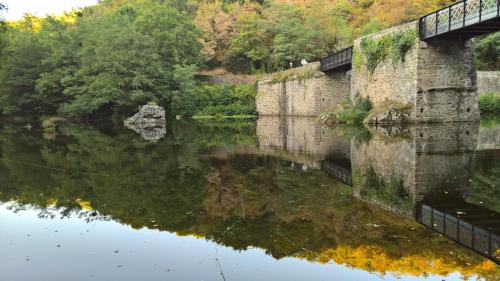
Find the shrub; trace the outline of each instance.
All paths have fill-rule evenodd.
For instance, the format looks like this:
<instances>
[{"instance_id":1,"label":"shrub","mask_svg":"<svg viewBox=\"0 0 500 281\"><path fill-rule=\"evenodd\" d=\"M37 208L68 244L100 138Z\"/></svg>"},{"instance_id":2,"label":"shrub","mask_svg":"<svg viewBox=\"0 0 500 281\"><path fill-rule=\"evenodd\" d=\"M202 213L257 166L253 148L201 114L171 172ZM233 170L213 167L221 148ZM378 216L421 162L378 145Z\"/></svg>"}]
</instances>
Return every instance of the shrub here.
<instances>
[{"instance_id":1,"label":"shrub","mask_svg":"<svg viewBox=\"0 0 500 281\"><path fill-rule=\"evenodd\" d=\"M252 84L236 85L204 84L198 88L196 95L197 95L198 110L195 116L224 116L247 115L256 115L255 94L256 96L256 85Z\"/></svg>"},{"instance_id":2,"label":"shrub","mask_svg":"<svg viewBox=\"0 0 500 281\"><path fill-rule=\"evenodd\" d=\"M402 32L389 33L376 40L366 37L362 39L360 44L361 52L365 58L366 67L370 74L374 72L379 63L387 58L391 59L394 64L404 60L406 53L415 45L418 35L416 29L409 29L409 30ZM355 52L354 67L358 69L361 65L361 58L359 53Z\"/></svg>"},{"instance_id":3,"label":"shrub","mask_svg":"<svg viewBox=\"0 0 500 281\"><path fill-rule=\"evenodd\" d=\"M367 117L371 109L371 101L367 98L359 98L353 102L349 100L345 100L339 105L331 111L323 114L321 117L325 123L337 123L358 124L362 124L364 119Z\"/></svg>"},{"instance_id":4,"label":"shrub","mask_svg":"<svg viewBox=\"0 0 500 281\"><path fill-rule=\"evenodd\" d=\"M493 114L500 114L500 93L491 93L487 94L480 95L479 102L480 113Z\"/></svg>"}]
</instances>

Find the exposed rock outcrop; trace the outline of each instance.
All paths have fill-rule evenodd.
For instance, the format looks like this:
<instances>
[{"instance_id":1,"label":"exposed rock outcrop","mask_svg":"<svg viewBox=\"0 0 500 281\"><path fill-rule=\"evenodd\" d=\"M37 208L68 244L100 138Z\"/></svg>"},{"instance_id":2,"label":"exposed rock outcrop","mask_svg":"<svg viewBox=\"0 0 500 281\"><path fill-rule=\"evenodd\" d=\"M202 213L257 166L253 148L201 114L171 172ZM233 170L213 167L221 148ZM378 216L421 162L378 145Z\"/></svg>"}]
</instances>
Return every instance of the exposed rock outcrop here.
<instances>
[{"instance_id":1,"label":"exposed rock outcrop","mask_svg":"<svg viewBox=\"0 0 500 281\"><path fill-rule=\"evenodd\" d=\"M161 107L153 104L149 104L141 107L138 113L124 121L124 125L128 128L133 130L140 134L144 139L149 140L156 140L160 139L165 136L166 132L166 127L165 110Z\"/></svg>"}]
</instances>

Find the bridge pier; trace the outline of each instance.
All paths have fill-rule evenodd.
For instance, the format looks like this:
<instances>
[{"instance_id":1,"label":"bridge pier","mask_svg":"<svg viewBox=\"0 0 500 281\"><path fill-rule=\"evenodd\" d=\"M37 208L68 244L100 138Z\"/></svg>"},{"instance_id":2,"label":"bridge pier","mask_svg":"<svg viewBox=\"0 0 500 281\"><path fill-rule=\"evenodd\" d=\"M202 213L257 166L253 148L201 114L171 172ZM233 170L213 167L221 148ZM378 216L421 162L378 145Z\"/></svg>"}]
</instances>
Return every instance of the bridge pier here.
<instances>
[{"instance_id":1,"label":"bridge pier","mask_svg":"<svg viewBox=\"0 0 500 281\"><path fill-rule=\"evenodd\" d=\"M390 115L399 114L403 120L410 123L479 121L478 95L477 90L477 77L474 58L475 54L474 40L462 41L458 39L436 39L428 42L420 41L418 37L418 22L413 22L360 38L355 41L352 76L352 98L360 97L369 97L375 107L370 119L370 123L391 123ZM412 38L411 45L408 50L404 50L404 42L402 38ZM388 54L384 57L373 58L373 53L378 52ZM370 46L379 50L366 50ZM387 47L391 50L380 50Z\"/></svg>"},{"instance_id":2,"label":"bridge pier","mask_svg":"<svg viewBox=\"0 0 500 281\"><path fill-rule=\"evenodd\" d=\"M462 41L455 39L447 39L443 40L434 40L429 42L419 41L417 72L417 90L415 104L415 120L422 122L479 121L479 114L477 84L477 73L475 67L475 48L473 40Z\"/></svg>"}]
</instances>

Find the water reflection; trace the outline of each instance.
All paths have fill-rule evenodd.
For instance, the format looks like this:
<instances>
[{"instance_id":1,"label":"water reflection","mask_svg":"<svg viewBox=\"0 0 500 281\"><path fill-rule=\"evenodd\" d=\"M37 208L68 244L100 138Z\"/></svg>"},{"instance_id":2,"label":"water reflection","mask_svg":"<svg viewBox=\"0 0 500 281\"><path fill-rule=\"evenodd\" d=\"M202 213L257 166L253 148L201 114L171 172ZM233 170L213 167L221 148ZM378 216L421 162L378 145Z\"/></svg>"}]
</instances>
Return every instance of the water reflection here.
<instances>
[{"instance_id":1,"label":"water reflection","mask_svg":"<svg viewBox=\"0 0 500 281\"><path fill-rule=\"evenodd\" d=\"M484 159L484 155L491 155L496 151L485 151L491 144L491 130L485 129L479 130L479 124L464 124L451 126L447 124L414 126L390 132L383 128L374 128L377 132L370 142L352 147L353 162L355 167L355 194L360 198L393 211L416 217L419 222L433 230L487 257L496 262L500 262L500 214L496 211L497 202L467 202L473 193L481 193L476 188L481 182L474 165L492 166L492 162ZM497 195L492 201L500 201ZM494 189L496 185L492 184L489 188ZM489 176L495 177L494 173Z\"/></svg>"},{"instance_id":2,"label":"water reflection","mask_svg":"<svg viewBox=\"0 0 500 281\"><path fill-rule=\"evenodd\" d=\"M127 123L125 126L139 134L143 139L152 141L156 141L162 138L166 135L166 128L165 124L161 124L159 125L155 124L155 126L147 126L149 127L140 126L136 124L132 123L132 124Z\"/></svg>"},{"instance_id":3,"label":"water reflection","mask_svg":"<svg viewBox=\"0 0 500 281\"><path fill-rule=\"evenodd\" d=\"M36 133L5 125L0 130L0 178L0 201L13 203L13 211L34 207L45 217L71 217L76 213L97 220L111 220L139 229L144 227L200 237L237 250L259 247L276 259L291 257L322 263L331 262L378 274L425 276L459 273L462 277L477 276L493 280L500 274L498 266L449 239L454 234L443 231L437 212L432 211L430 224L426 211L431 208L447 215L448 227L453 220L494 235L498 235L500 156L493 148L496 141L477 126L469 124L399 128L375 128L365 129L346 127L330 130L317 125L313 119L295 118L261 118L255 123L218 123L181 121L170 124L165 128L167 136L154 143L144 141L132 132L122 129L103 132L93 128L72 125L62 128L57 138L48 141ZM486 253L483 241L480 248L461 243L494 260L499 247L492 241ZM495 215L477 220L475 213L467 213L473 204Z\"/></svg>"}]
</instances>

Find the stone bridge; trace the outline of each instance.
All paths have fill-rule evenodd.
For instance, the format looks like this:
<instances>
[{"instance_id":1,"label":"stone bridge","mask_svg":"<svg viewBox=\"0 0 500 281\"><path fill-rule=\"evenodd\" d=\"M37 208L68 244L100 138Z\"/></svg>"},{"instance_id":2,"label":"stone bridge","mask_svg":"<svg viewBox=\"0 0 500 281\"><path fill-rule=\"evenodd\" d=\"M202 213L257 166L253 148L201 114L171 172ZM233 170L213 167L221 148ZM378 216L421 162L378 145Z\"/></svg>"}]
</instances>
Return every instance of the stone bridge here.
<instances>
[{"instance_id":1,"label":"stone bridge","mask_svg":"<svg viewBox=\"0 0 500 281\"><path fill-rule=\"evenodd\" d=\"M486 73L479 77L475 68L475 52L474 37L500 30L500 0L466 0L457 3L423 17L416 21L359 38L354 41L354 45L329 56L317 63L276 75L271 79L259 81L259 88L256 100L259 115L317 116L339 104L343 100L355 100L360 97L367 97L372 101L374 115L372 121L378 123L393 123L391 116L396 115L405 122L417 123L440 122L475 121L479 120L478 96L478 87L500 92L500 85L494 81L498 76L494 73ZM398 50L397 55L382 49ZM478 85L478 81L485 84L486 86Z\"/></svg>"}]
</instances>

